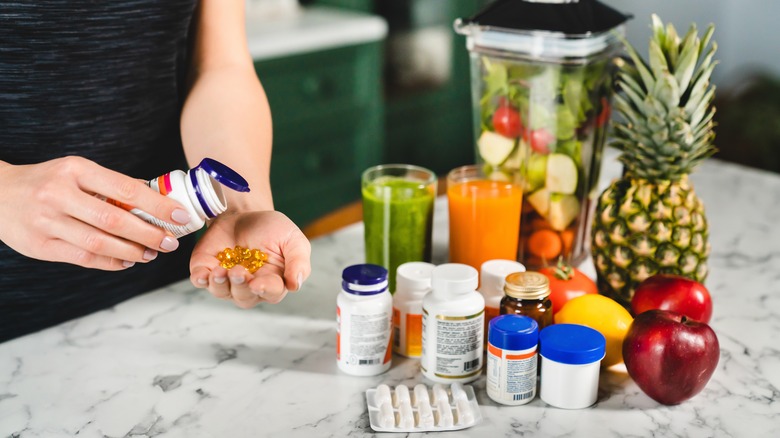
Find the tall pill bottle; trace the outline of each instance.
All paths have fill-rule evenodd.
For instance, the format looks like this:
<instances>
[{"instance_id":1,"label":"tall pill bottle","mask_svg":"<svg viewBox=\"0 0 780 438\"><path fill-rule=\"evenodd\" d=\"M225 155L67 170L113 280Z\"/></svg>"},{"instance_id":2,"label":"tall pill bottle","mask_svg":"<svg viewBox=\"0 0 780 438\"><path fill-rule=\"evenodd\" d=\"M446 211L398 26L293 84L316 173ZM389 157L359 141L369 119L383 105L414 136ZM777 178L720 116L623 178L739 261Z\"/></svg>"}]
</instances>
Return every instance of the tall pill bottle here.
<instances>
[{"instance_id":1,"label":"tall pill bottle","mask_svg":"<svg viewBox=\"0 0 780 438\"><path fill-rule=\"evenodd\" d=\"M102 198L112 204L127 210L147 222L171 232L177 238L187 235L199 230L206 224L206 220L211 219L226 211L227 207L226 199L222 190L222 186L241 192L249 192L249 186L246 180L236 172L227 166L213 159L205 158L197 166L187 171L175 170L148 181L147 185L154 190L177 201L186 209L191 219L187 225L178 225L163 221L144 211L129 205L110 199Z\"/></svg>"},{"instance_id":2,"label":"tall pill bottle","mask_svg":"<svg viewBox=\"0 0 780 438\"><path fill-rule=\"evenodd\" d=\"M495 259L484 262L480 268L480 282L479 291L483 296L485 300L485 333L488 334L488 327L491 320L500 315L500 307L501 301L505 295L504 288L505 282L505 278L510 274L527 271L525 266L517 261L500 259Z\"/></svg>"},{"instance_id":3,"label":"tall pill bottle","mask_svg":"<svg viewBox=\"0 0 780 438\"><path fill-rule=\"evenodd\" d=\"M490 321L488 336L487 369L486 387L488 396L496 402L507 405L521 405L529 402L536 396L537 378L537 365L538 325L536 321L530 317L519 315L502 315Z\"/></svg>"},{"instance_id":4,"label":"tall pill bottle","mask_svg":"<svg viewBox=\"0 0 780 438\"><path fill-rule=\"evenodd\" d=\"M422 375L432 381L440 383L469 382L478 379L482 368L484 337L484 298L476 289L478 285L478 271L469 265L452 263L437 266L432 272L432 292L423 297L423 348L421 362Z\"/></svg>"},{"instance_id":5,"label":"tall pill bottle","mask_svg":"<svg viewBox=\"0 0 780 438\"><path fill-rule=\"evenodd\" d=\"M592 405L597 401L600 364L605 355L606 339L601 333L587 326L572 324L555 324L541 330L539 337L541 361L541 373L540 396L543 401L552 406L567 409L582 409Z\"/></svg>"},{"instance_id":6,"label":"tall pill bottle","mask_svg":"<svg viewBox=\"0 0 780 438\"><path fill-rule=\"evenodd\" d=\"M392 297L388 289L387 270L381 266L370 264L360 264L344 268L342 275L342 288L337 297L337 364L339 369L345 373L357 376L375 376L390 369L392 356L391 341Z\"/></svg>"},{"instance_id":7,"label":"tall pill bottle","mask_svg":"<svg viewBox=\"0 0 780 438\"><path fill-rule=\"evenodd\" d=\"M420 358L422 353L422 301L424 296L431 291L431 274L436 265L424 262L407 262L398 267L396 273L396 289L393 295L393 349L396 354L412 358Z\"/></svg>"}]
</instances>

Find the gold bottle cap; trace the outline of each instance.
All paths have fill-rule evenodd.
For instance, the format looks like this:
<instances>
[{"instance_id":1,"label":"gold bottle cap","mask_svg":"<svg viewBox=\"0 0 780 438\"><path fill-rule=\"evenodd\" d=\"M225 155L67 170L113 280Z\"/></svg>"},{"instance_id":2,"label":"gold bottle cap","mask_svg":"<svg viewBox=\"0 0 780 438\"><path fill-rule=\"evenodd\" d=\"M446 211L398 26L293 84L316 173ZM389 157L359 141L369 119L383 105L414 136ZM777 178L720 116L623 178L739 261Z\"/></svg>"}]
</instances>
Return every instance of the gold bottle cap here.
<instances>
[{"instance_id":1,"label":"gold bottle cap","mask_svg":"<svg viewBox=\"0 0 780 438\"><path fill-rule=\"evenodd\" d=\"M547 277L539 272L528 271L526 272L520 272L511 274L506 277L504 289L505 294L513 298L522 299L542 299L550 295L549 281Z\"/></svg>"}]
</instances>

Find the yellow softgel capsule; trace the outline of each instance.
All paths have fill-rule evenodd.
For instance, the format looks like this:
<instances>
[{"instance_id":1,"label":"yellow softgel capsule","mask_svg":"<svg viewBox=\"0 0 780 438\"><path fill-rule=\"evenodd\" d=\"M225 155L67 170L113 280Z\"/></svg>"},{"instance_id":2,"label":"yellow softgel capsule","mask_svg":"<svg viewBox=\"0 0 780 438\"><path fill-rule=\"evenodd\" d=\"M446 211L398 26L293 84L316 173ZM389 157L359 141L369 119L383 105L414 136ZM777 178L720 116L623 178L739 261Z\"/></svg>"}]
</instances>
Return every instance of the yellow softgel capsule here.
<instances>
[{"instance_id":1,"label":"yellow softgel capsule","mask_svg":"<svg viewBox=\"0 0 780 438\"><path fill-rule=\"evenodd\" d=\"M257 249L244 248L238 245L233 248L225 248L222 252L218 253L216 257L222 267L226 269L230 269L239 264L245 268L248 272L253 273L257 271L261 267L268 258L267 254Z\"/></svg>"}]
</instances>

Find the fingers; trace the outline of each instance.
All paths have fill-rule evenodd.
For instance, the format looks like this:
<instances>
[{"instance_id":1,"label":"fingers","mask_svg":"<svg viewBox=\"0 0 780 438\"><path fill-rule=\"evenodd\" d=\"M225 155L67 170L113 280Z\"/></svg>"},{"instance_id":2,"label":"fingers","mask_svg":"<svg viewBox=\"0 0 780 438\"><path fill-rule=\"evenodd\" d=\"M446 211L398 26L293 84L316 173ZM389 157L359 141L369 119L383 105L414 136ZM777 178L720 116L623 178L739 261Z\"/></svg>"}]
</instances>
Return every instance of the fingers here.
<instances>
[{"instance_id":1,"label":"fingers","mask_svg":"<svg viewBox=\"0 0 780 438\"><path fill-rule=\"evenodd\" d=\"M44 242L41 249L47 254L47 260L58 262L63 262L76 264L84 267L109 271L116 271L126 269L133 266L118 259L98 255L94 254L65 241L58 239L50 239Z\"/></svg>"},{"instance_id":2,"label":"fingers","mask_svg":"<svg viewBox=\"0 0 780 438\"><path fill-rule=\"evenodd\" d=\"M300 231L287 244L283 249L285 262L284 275L284 284L287 289L293 291L299 291L303 283L309 276L311 272L310 258L311 252L311 246L308 240Z\"/></svg>"},{"instance_id":3,"label":"fingers","mask_svg":"<svg viewBox=\"0 0 780 438\"><path fill-rule=\"evenodd\" d=\"M93 193L97 193L119 202L142 210L166 222L177 224L185 224L189 222L190 218L186 210L177 202L173 199L160 194L148 188L144 182L138 180L114 171L109 170L87 160L72 157L63 168L62 172L67 172L77 166L76 177L79 185L83 190ZM159 181L165 186L165 176Z\"/></svg>"},{"instance_id":4,"label":"fingers","mask_svg":"<svg viewBox=\"0 0 780 438\"><path fill-rule=\"evenodd\" d=\"M88 197L78 205L67 203L62 206L66 213L82 222L107 233L135 243L142 247L164 252L169 252L178 248L178 240L168 235L164 229L142 221L122 209L93 197Z\"/></svg>"}]
</instances>

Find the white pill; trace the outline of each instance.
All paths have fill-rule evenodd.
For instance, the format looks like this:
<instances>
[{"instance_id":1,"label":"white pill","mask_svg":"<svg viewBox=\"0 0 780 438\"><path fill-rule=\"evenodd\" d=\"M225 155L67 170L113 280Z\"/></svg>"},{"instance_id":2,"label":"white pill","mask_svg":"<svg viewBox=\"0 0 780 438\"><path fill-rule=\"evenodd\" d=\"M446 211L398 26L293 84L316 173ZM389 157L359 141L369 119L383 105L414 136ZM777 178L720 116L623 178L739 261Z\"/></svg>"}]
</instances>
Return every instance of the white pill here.
<instances>
[{"instance_id":1,"label":"white pill","mask_svg":"<svg viewBox=\"0 0 780 438\"><path fill-rule=\"evenodd\" d=\"M459 400L463 400L468 401L468 397L466 393L462 384L457 382L452 384L450 388L452 396L455 401Z\"/></svg>"},{"instance_id":2,"label":"white pill","mask_svg":"<svg viewBox=\"0 0 780 438\"><path fill-rule=\"evenodd\" d=\"M379 407L384 403L392 404L392 400L391 393L389 386L385 384L380 384L382 385L377 386L376 390L374 394L374 406Z\"/></svg>"},{"instance_id":3,"label":"white pill","mask_svg":"<svg viewBox=\"0 0 780 438\"><path fill-rule=\"evenodd\" d=\"M414 397L413 406L417 407L423 402L430 405L430 401L429 396L428 389L426 385L421 383L422 384L417 384L414 388Z\"/></svg>"},{"instance_id":4,"label":"white pill","mask_svg":"<svg viewBox=\"0 0 780 438\"><path fill-rule=\"evenodd\" d=\"M381 428L394 428L395 424L395 417L392 406L389 402L383 402L380 406L378 417L378 423Z\"/></svg>"},{"instance_id":5,"label":"white pill","mask_svg":"<svg viewBox=\"0 0 780 438\"><path fill-rule=\"evenodd\" d=\"M475 421L473 411L468 400L464 399L456 399L456 408L458 416L458 425L467 425L471 424Z\"/></svg>"},{"instance_id":6,"label":"white pill","mask_svg":"<svg viewBox=\"0 0 780 438\"><path fill-rule=\"evenodd\" d=\"M394 406L397 407L404 403L408 403L411 404L410 395L408 387L404 385L398 385L395 389L395 395Z\"/></svg>"},{"instance_id":7,"label":"white pill","mask_svg":"<svg viewBox=\"0 0 780 438\"><path fill-rule=\"evenodd\" d=\"M422 401L417 405L419 418L418 423L419 427L424 428L429 428L434 427L434 417L432 409L430 403L426 400L427 401Z\"/></svg>"},{"instance_id":8,"label":"white pill","mask_svg":"<svg viewBox=\"0 0 780 438\"><path fill-rule=\"evenodd\" d=\"M443 400L439 400L436 404L438 413L438 418L437 427L453 427L454 421L452 411L450 406L447 402Z\"/></svg>"},{"instance_id":9,"label":"white pill","mask_svg":"<svg viewBox=\"0 0 780 438\"><path fill-rule=\"evenodd\" d=\"M445 403L449 404L449 400L447 392L441 384L433 384L433 400L434 404L438 404L440 401L444 401Z\"/></svg>"},{"instance_id":10,"label":"white pill","mask_svg":"<svg viewBox=\"0 0 780 438\"><path fill-rule=\"evenodd\" d=\"M405 429L410 429L414 428L414 417L411 404L407 401L400 404L399 409L399 416L398 427Z\"/></svg>"}]
</instances>

